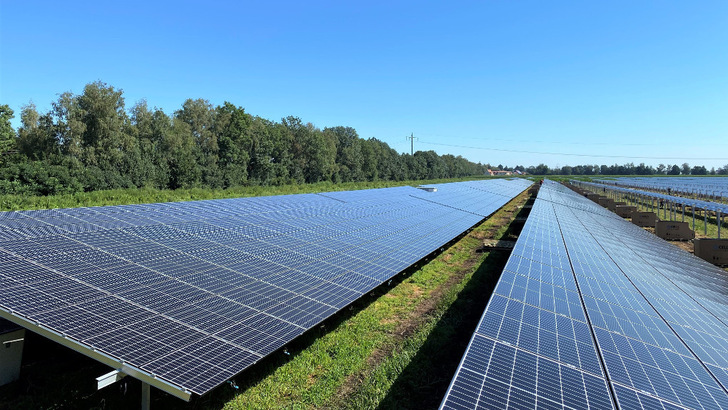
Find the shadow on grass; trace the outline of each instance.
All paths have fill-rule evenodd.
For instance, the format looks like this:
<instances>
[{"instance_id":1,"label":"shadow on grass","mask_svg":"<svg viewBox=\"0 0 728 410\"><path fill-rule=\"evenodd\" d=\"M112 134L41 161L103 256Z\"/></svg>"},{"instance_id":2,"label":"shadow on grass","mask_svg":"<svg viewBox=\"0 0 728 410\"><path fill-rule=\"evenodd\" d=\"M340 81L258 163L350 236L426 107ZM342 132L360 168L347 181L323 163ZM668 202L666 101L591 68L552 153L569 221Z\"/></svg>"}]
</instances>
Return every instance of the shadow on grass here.
<instances>
[{"instance_id":1,"label":"shadow on grass","mask_svg":"<svg viewBox=\"0 0 728 410\"><path fill-rule=\"evenodd\" d=\"M457 298L445 312L428 336L425 342L395 381L379 405L379 409L431 409L439 406L460 362L510 254L506 252L490 252L461 291ZM502 236L496 239L514 240L523 227L522 222L512 221ZM523 207L516 217L525 217L530 212L529 208ZM530 199L526 205L534 203Z\"/></svg>"}]
</instances>

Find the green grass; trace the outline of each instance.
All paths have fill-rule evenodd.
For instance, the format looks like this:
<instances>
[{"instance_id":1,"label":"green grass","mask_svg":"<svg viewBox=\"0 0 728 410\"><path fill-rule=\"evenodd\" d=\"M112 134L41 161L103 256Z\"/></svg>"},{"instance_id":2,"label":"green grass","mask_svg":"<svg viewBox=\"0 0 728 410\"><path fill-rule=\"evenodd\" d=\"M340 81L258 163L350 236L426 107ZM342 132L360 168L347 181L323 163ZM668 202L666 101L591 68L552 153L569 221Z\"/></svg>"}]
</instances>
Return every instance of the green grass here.
<instances>
[{"instance_id":1,"label":"green grass","mask_svg":"<svg viewBox=\"0 0 728 410\"><path fill-rule=\"evenodd\" d=\"M150 203L245 197L279 195L380 188L409 185L415 186L423 184L429 184L484 179L489 177L468 177L464 178L406 181L389 181L334 183L326 182L311 184L301 184L277 186L250 186L225 189L200 188L169 190L164 190L149 188L136 188L109 190L47 196L0 195L0 211L65 208Z\"/></svg>"}]
</instances>

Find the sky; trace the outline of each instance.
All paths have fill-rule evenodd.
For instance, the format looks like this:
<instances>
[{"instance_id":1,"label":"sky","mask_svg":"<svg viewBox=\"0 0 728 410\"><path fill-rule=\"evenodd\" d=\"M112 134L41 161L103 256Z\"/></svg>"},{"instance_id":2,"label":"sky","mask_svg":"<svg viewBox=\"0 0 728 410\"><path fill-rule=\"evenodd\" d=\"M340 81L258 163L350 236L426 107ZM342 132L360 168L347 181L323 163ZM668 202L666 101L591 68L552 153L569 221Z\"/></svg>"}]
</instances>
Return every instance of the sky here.
<instances>
[{"instance_id":1,"label":"sky","mask_svg":"<svg viewBox=\"0 0 728 410\"><path fill-rule=\"evenodd\" d=\"M31 101L44 113L62 92L82 93L84 85L98 80L123 90L127 109L143 99L171 115L187 98L202 98L217 106L229 101L249 113L275 121L292 114L319 127L353 126L361 138L378 138L399 152L410 152L408 136L414 135L415 150L433 150L440 154L461 155L476 162L514 166L643 163L652 165L682 163L718 168L728 164L728 1L502 1L264 1L4 1L0 2L0 104L8 104L17 113L12 125L18 128L20 108Z\"/></svg>"}]
</instances>

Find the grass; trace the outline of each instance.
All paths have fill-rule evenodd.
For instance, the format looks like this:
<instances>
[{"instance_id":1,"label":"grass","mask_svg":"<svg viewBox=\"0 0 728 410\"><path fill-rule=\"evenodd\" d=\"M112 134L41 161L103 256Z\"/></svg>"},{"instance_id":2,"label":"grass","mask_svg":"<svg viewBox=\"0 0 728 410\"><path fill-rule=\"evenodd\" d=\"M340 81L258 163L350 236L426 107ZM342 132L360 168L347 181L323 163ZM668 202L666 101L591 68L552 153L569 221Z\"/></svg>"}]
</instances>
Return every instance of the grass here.
<instances>
[{"instance_id":1,"label":"grass","mask_svg":"<svg viewBox=\"0 0 728 410\"><path fill-rule=\"evenodd\" d=\"M115 205L185 201L198 200L295 194L380 188L409 185L416 186L418 185L484 179L489 177L465 177L461 178L426 180L392 181L358 182L339 183L325 182L310 184L298 184L278 186L249 186L224 189L200 188L169 190L163 190L151 188L134 188L109 190L47 196L0 195L0 211L65 208Z\"/></svg>"},{"instance_id":2,"label":"grass","mask_svg":"<svg viewBox=\"0 0 728 410\"><path fill-rule=\"evenodd\" d=\"M484 238L512 238L513 230L508 228L519 206L527 199L524 193L422 267L415 267L394 279L390 285L385 284L288 345L286 353L276 352L234 380L239 389L224 385L204 397L197 397L187 404L153 389L151 406L156 409L175 408L201 409L296 408L399 408L436 407L441 400L507 258L503 253L476 253ZM91 408L120 409L138 405L139 382L127 380L128 392L123 394L114 386L96 393L88 381L106 372L90 359L69 352L69 369L58 369L43 382L16 384L10 400L3 400L10 390L0 388L0 408ZM84 380L85 384L59 383L55 374L65 374L76 367L86 374L70 376L66 380Z\"/></svg>"}]
</instances>

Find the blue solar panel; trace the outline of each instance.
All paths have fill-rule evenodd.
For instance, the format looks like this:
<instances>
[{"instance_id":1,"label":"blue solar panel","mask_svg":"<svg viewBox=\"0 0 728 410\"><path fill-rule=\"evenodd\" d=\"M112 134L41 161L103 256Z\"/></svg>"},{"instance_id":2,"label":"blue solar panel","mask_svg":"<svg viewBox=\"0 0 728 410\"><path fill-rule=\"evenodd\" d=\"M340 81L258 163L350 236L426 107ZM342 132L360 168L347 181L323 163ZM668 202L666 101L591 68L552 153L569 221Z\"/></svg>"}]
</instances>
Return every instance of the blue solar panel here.
<instances>
[{"instance_id":1,"label":"blue solar panel","mask_svg":"<svg viewBox=\"0 0 728 410\"><path fill-rule=\"evenodd\" d=\"M529 186L526 181L472 181L465 190L449 183L439 193L427 193L428 200L421 199L422 190L407 187L362 191L56 210L0 213L0 315L53 332L83 351L94 350L125 366L186 391L204 394L445 244L506 203ZM445 193L462 191L461 199ZM477 211L466 209L477 204Z\"/></svg>"},{"instance_id":2,"label":"blue solar panel","mask_svg":"<svg viewBox=\"0 0 728 410\"><path fill-rule=\"evenodd\" d=\"M458 389L462 379L473 385L491 383L485 370L495 360L510 362L513 353L495 349L489 358L473 368L467 368L476 339L485 338L497 346L502 344L583 372L600 380L600 397L606 398L605 403L562 402L565 407L581 408L617 405L624 408L728 408L728 328L726 324L728 279L721 270L672 246L560 185L546 181L534 206L443 403L444 408L458 408L463 403L476 403ZM504 382L489 387L501 389L493 395L503 395L516 387ZM538 382L531 382L529 392L538 396L540 389ZM504 407L524 407L509 402Z\"/></svg>"}]
</instances>

